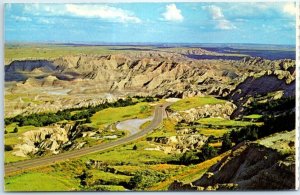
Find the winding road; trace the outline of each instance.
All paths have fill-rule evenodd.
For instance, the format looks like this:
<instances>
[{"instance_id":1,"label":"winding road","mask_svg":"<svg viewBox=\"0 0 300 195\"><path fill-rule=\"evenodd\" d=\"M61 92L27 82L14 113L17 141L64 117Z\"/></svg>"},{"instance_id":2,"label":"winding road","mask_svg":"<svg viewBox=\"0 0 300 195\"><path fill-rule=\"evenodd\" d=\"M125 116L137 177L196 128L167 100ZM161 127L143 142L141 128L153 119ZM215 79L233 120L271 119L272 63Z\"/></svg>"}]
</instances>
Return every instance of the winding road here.
<instances>
[{"instance_id":1,"label":"winding road","mask_svg":"<svg viewBox=\"0 0 300 195\"><path fill-rule=\"evenodd\" d=\"M89 154L101 151L117 146L128 143L143 137L144 136L159 126L163 119L166 115L165 108L172 104L169 102L164 104L156 106L152 122L145 128L133 135L110 142L97 145L90 147L72 151L62 153L55 155L43 157L38 158L29 160L21 161L13 163L5 164L5 176L7 176L17 172L21 172L27 170L39 167L47 166L55 163L83 156Z\"/></svg>"}]
</instances>

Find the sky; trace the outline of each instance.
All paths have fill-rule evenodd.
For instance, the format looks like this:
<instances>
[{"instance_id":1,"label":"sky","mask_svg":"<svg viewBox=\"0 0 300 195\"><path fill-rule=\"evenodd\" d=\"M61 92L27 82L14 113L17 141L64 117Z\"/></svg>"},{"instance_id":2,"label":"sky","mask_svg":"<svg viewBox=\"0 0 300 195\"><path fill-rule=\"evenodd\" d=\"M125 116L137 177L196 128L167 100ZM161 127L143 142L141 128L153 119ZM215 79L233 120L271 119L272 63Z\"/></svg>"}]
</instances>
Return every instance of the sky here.
<instances>
[{"instance_id":1,"label":"sky","mask_svg":"<svg viewBox=\"0 0 300 195\"><path fill-rule=\"evenodd\" d=\"M223 3L219 2L211 3L196 2L190 3L166 3L112 3L90 4L5 4L5 43L16 42L69 43L247 43L270 44L282 44L295 45L296 39L296 7L294 2L265 2Z\"/></svg>"}]
</instances>

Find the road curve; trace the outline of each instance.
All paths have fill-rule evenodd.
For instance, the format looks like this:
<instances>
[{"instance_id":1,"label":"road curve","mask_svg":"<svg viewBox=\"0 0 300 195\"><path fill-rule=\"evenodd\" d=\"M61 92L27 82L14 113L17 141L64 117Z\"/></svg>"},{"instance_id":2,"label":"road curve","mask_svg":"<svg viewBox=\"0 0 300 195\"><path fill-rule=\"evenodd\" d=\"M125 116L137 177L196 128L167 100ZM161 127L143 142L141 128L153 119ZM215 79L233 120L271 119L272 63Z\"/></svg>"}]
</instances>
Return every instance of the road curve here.
<instances>
[{"instance_id":1,"label":"road curve","mask_svg":"<svg viewBox=\"0 0 300 195\"><path fill-rule=\"evenodd\" d=\"M131 142L140 138L144 136L150 132L158 126L162 121L165 116L165 109L172 103L167 103L160 105L156 106L152 122L145 128L137 133L127 137L119 139L118 140L93 146L92 147L84 148L77 150L66 152L55 155L43 157L38 158L29 160L21 161L13 163L5 164L5 176L11 175L16 172L21 172L26 170L50 165L59 162L66 160L83 156L88 154L97 152L101 151L120 145Z\"/></svg>"}]
</instances>

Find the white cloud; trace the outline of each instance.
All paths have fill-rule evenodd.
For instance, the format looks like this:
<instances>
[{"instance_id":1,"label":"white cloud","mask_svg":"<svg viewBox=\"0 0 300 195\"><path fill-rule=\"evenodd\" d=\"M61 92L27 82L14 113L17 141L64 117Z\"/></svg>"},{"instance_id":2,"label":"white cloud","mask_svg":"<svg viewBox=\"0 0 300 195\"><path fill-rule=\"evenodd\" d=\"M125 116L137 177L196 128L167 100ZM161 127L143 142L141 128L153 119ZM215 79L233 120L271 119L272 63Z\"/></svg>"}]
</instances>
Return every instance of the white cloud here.
<instances>
[{"instance_id":1,"label":"white cloud","mask_svg":"<svg viewBox=\"0 0 300 195\"><path fill-rule=\"evenodd\" d=\"M218 29L225 30L235 29L236 27L236 26L232 24L229 20L224 19L220 19L219 21L218 19L216 26Z\"/></svg>"},{"instance_id":2,"label":"white cloud","mask_svg":"<svg viewBox=\"0 0 300 195\"><path fill-rule=\"evenodd\" d=\"M283 12L291 15L296 15L296 10L297 12L295 3L287 3L285 4L284 4L283 8Z\"/></svg>"},{"instance_id":3,"label":"white cloud","mask_svg":"<svg viewBox=\"0 0 300 195\"><path fill-rule=\"evenodd\" d=\"M109 20L117 22L126 22L139 23L142 21L132 13L126 10L110 6L104 5L94 5L72 4L52 5L34 4L31 4L24 6L24 11L29 14L29 13L34 15L41 16L66 16L86 18L94 18L98 19Z\"/></svg>"},{"instance_id":4,"label":"white cloud","mask_svg":"<svg viewBox=\"0 0 300 195\"><path fill-rule=\"evenodd\" d=\"M77 16L87 18L97 18L104 19L113 20L121 22L127 22L140 23L141 21L140 19L133 14L129 12L122 9L108 6L104 5L79 5L70 4L66 5L66 11L71 14Z\"/></svg>"},{"instance_id":5,"label":"white cloud","mask_svg":"<svg viewBox=\"0 0 300 195\"><path fill-rule=\"evenodd\" d=\"M211 15L214 20L224 19L224 16L222 11L221 8L213 5L212 5L208 7L209 10Z\"/></svg>"},{"instance_id":6,"label":"white cloud","mask_svg":"<svg viewBox=\"0 0 300 195\"><path fill-rule=\"evenodd\" d=\"M217 29L226 30L235 29L236 27L235 25L230 22L232 21L227 20L224 15L222 9L220 7L213 5L209 5L211 6L207 6L203 7L204 9L209 11L210 15L215 22L215 26Z\"/></svg>"},{"instance_id":7,"label":"white cloud","mask_svg":"<svg viewBox=\"0 0 300 195\"><path fill-rule=\"evenodd\" d=\"M12 16L13 19L17 21L24 22L28 22L32 21L32 19L28 17L18 16Z\"/></svg>"},{"instance_id":8,"label":"white cloud","mask_svg":"<svg viewBox=\"0 0 300 195\"><path fill-rule=\"evenodd\" d=\"M38 22L41 24L54 24L56 23L52 20L43 18L39 18L41 19L38 19Z\"/></svg>"},{"instance_id":9,"label":"white cloud","mask_svg":"<svg viewBox=\"0 0 300 195\"><path fill-rule=\"evenodd\" d=\"M183 21L184 18L181 13L181 10L177 8L175 4L170 4L166 6L166 13L165 11L162 15L164 19L164 20L169 21L179 22Z\"/></svg>"}]
</instances>

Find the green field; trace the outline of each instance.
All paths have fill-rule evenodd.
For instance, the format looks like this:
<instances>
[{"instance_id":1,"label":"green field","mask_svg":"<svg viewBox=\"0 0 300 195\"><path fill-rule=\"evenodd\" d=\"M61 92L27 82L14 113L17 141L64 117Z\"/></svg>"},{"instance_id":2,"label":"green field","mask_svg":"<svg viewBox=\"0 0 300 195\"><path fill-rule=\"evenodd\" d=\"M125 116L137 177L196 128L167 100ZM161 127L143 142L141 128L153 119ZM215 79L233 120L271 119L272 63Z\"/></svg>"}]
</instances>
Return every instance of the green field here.
<instances>
[{"instance_id":1,"label":"green field","mask_svg":"<svg viewBox=\"0 0 300 195\"><path fill-rule=\"evenodd\" d=\"M176 130L183 128L195 128L198 134L209 136L213 135L218 140L211 144L216 146L221 144L220 139L224 134L229 132L231 127L241 127L261 123L255 123L247 121L238 121L220 118L203 118L196 121L193 125L184 123L177 124L177 122L170 119L165 119L161 125L146 137L127 144L121 145L108 150L88 155L72 160L63 162L35 170L29 171L15 176L5 177L5 185L6 191L48 191L52 190L61 191L73 191L77 190L90 191L126 191L132 179L141 173L150 173L150 175L143 175L141 180L142 186L138 186L133 190L167 190L168 186L176 179L188 183L198 179L208 168L221 159L220 155L213 159L205 161L199 164L182 165L175 162L180 162L181 154L168 154L162 151L152 150L147 150L157 146L154 142L146 141L147 138L160 137L167 137L177 135ZM146 102L139 102L137 104L123 107L107 108L97 112L91 117L91 123L84 124L97 128L104 128L117 122L135 118L146 118L153 115L154 106ZM226 102L212 97L194 97L180 100L171 106L172 110L180 111L209 104L218 104ZM35 127L19 127L19 133L8 133L5 138L8 144L13 144L19 143L17 137L20 133L30 130ZM6 152L6 162L10 162L21 159L13 156L10 152ZM7 127L8 132L12 132L16 124L12 124ZM96 140L92 140L90 145L99 144ZM148 122L143 125L143 128L150 123ZM103 131L103 133L109 133L109 131ZM89 138L77 138L80 140ZM211 127L204 127L207 125Z\"/></svg>"},{"instance_id":2,"label":"green field","mask_svg":"<svg viewBox=\"0 0 300 195\"><path fill-rule=\"evenodd\" d=\"M123 107L113 108L108 108L100 111L94 114L91 118L92 123L90 124L94 127L102 127L106 125L114 123L118 121L123 121L128 119L137 118L146 118L153 115L153 113L154 107L150 106L149 103L141 102L142 103L138 103L135 105Z\"/></svg>"},{"instance_id":3,"label":"green field","mask_svg":"<svg viewBox=\"0 0 300 195\"><path fill-rule=\"evenodd\" d=\"M51 44L9 44L5 46L5 63L6 65L14 60L37 59L47 59L45 60L53 59L70 55L108 55L121 53L123 54L137 52L134 50L126 50L127 46L87 46L89 45L83 46L69 45ZM151 46L146 48L152 48ZM117 49L123 49L121 50L115 50Z\"/></svg>"},{"instance_id":4,"label":"green field","mask_svg":"<svg viewBox=\"0 0 300 195\"><path fill-rule=\"evenodd\" d=\"M197 132L200 134L208 136L214 135L212 136L216 137L222 137L224 134L229 132L231 130L227 129L221 129L205 128L199 128L201 129L197 129Z\"/></svg>"},{"instance_id":5,"label":"green field","mask_svg":"<svg viewBox=\"0 0 300 195\"><path fill-rule=\"evenodd\" d=\"M253 114L245 116L242 118L249 119L259 119L263 117L262 115L258 114Z\"/></svg>"},{"instance_id":6,"label":"green field","mask_svg":"<svg viewBox=\"0 0 300 195\"><path fill-rule=\"evenodd\" d=\"M232 120L221 118L202 118L197 121L197 122L204 125L219 126L237 127L242 127L252 125L262 125L262 123L255 123L247 121L240 121Z\"/></svg>"},{"instance_id":7,"label":"green field","mask_svg":"<svg viewBox=\"0 0 300 195\"><path fill-rule=\"evenodd\" d=\"M33 171L34 172L25 173L18 175L5 178L5 191L73 191L79 189L75 186L79 185L70 179L63 176L54 175L48 172L46 173L37 172Z\"/></svg>"},{"instance_id":8,"label":"green field","mask_svg":"<svg viewBox=\"0 0 300 195\"><path fill-rule=\"evenodd\" d=\"M8 125L4 128L7 132L8 133L4 135L4 144L7 145L13 146L21 143L21 140L18 138L21 137L21 134L31 130L37 130L38 128L39 127L30 126L26 126L20 127L15 123ZM12 154L13 151L5 151L5 163L11 162L15 162L20 160L29 159L24 157L19 157ZM13 133L13 131L16 126L18 128L18 132L17 133Z\"/></svg>"},{"instance_id":9,"label":"green field","mask_svg":"<svg viewBox=\"0 0 300 195\"><path fill-rule=\"evenodd\" d=\"M188 98L182 99L176 102L172 105L170 107L172 110L177 111L189 110L189 109L198 107L210 104L221 104L226 102L225 100L221 100L213 97L192 97Z\"/></svg>"},{"instance_id":10,"label":"green field","mask_svg":"<svg viewBox=\"0 0 300 195\"><path fill-rule=\"evenodd\" d=\"M24 44L20 45L6 45L5 48L5 64L7 64L14 60L35 59L52 59L69 55L90 54L108 55L109 54L117 53L118 51L114 50L110 50L109 47L101 46L84 46L76 47L78 46L58 45L53 44L41 45Z\"/></svg>"},{"instance_id":11,"label":"green field","mask_svg":"<svg viewBox=\"0 0 300 195\"><path fill-rule=\"evenodd\" d=\"M117 147L109 151L105 152L97 153L86 156L81 158L84 161L88 159L98 160L102 162L107 163L111 165L116 165L120 164L125 165L139 165L143 164L160 163L165 163L170 160L174 160L174 156L166 154L162 151L153 151L145 150L145 148L151 148L155 147L151 144L145 141L139 141L137 142ZM137 151L133 149L134 145L138 146L137 147Z\"/></svg>"}]
</instances>

